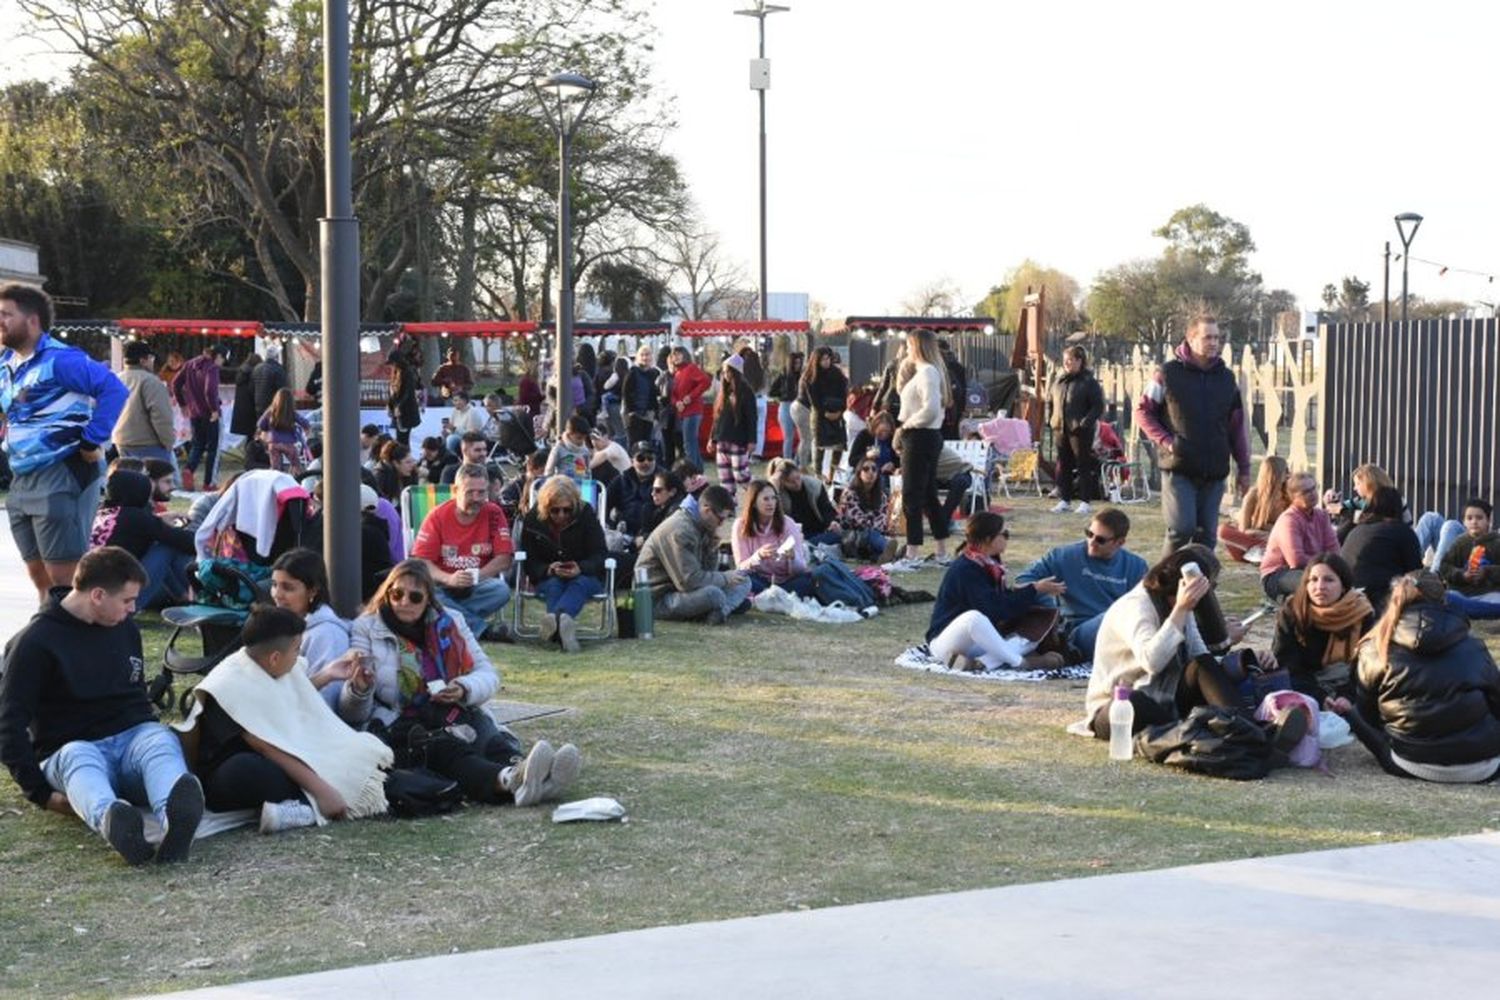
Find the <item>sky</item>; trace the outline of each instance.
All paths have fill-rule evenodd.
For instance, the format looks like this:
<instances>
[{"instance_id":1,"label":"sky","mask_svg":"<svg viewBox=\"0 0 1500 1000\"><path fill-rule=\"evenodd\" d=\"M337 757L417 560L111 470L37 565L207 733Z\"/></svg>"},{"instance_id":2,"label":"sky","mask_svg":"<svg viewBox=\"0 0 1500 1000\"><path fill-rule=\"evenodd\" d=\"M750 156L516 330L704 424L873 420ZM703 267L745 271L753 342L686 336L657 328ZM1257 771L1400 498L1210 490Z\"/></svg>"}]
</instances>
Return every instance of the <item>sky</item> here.
<instances>
[{"instance_id":1,"label":"sky","mask_svg":"<svg viewBox=\"0 0 1500 1000\"><path fill-rule=\"evenodd\" d=\"M1257 4L1071 0L1025 5L995 0L783 0L792 10L768 17L768 282L771 292L806 292L831 315L900 313L902 302L935 282L955 286L963 303L976 303L1026 257L1067 272L1086 288L1099 272L1131 259L1156 255L1165 244L1151 235L1176 209L1200 202L1248 226L1258 248L1251 261L1270 288L1289 288L1305 308L1317 307L1323 285L1355 274L1380 296L1384 241L1401 250L1393 216L1410 210L1425 216L1411 255L1449 267L1412 262L1411 291L1428 298L1500 302L1500 288L1486 277L1500 271L1500 198L1495 195L1494 40L1500 33L1500 5L1446 0L1417 3L1264 0ZM653 61L656 87L673 98L677 129L668 137L702 215L753 284L758 270L758 105L747 81L757 42L755 19L732 14L751 0L646 0L657 28ZM9 41L0 81L56 71L31 40ZM0 0L0 24L16 24L15 0ZM1400 263L1392 266L1393 296L1400 290Z\"/></svg>"}]
</instances>

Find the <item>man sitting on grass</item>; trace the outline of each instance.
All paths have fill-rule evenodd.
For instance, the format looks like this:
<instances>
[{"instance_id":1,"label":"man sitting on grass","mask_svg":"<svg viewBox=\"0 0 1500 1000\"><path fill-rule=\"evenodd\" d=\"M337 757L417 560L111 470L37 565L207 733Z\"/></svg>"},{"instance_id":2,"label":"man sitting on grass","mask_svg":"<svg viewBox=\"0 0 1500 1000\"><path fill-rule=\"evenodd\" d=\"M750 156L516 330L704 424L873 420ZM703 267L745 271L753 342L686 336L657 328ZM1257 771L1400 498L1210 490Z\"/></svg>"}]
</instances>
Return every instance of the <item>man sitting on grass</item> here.
<instances>
[{"instance_id":1,"label":"man sitting on grass","mask_svg":"<svg viewBox=\"0 0 1500 1000\"><path fill-rule=\"evenodd\" d=\"M1108 508L1095 513L1086 530L1084 541L1053 548L1018 576L1018 584L1033 583L1051 577L1065 585L1065 589L1055 600L1061 611L1063 630L1073 648L1086 659L1092 659L1097 635L1105 613L1113 603L1135 587L1145 575L1148 567L1144 559L1124 548L1131 525L1128 516L1118 509Z\"/></svg>"},{"instance_id":2,"label":"man sitting on grass","mask_svg":"<svg viewBox=\"0 0 1500 1000\"><path fill-rule=\"evenodd\" d=\"M136 804L149 805L166 831L154 855L161 862L186 860L204 808L203 788L187 768L177 736L158 722L146 691L141 636L132 616L138 594L148 578L140 563L125 550L110 546L86 552L76 567L71 588L53 588L48 604L7 645L0 687L0 757L24 795L37 806L61 813L74 812L133 866L153 857Z\"/></svg>"},{"instance_id":3,"label":"man sitting on grass","mask_svg":"<svg viewBox=\"0 0 1500 1000\"><path fill-rule=\"evenodd\" d=\"M717 533L722 525L734 518L735 504L729 492L719 485L705 487L694 512L679 508L657 527L646 541L635 567L644 571L657 603L656 616L664 620L705 620L711 625L722 625L731 614L747 608L752 586L746 573L719 571Z\"/></svg>"}]
</instances>

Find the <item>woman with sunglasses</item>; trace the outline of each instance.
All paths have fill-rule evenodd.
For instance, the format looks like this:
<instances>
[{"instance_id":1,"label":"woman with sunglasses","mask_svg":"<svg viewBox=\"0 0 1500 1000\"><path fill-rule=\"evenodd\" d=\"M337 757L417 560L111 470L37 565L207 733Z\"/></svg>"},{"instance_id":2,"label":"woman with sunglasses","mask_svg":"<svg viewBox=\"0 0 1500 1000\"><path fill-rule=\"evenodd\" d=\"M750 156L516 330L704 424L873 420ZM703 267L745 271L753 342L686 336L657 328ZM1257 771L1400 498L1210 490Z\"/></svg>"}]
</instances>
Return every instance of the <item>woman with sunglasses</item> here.
<instances>
[{"instance_id":1,"label":"woman with sunglasses","mask_svg":"<svg viewBox=\"0 0 1500 1000\"><path fill-rule=\"evenodd\" d=\"M1339 543L1334 526L1328 514L1319 504L1319 494L1316 481L1311 472L1294 473L1288 480L1286 487L1289 505L1276 520L1265 546L1265 553L1260 564L1260 573L1263 590L1269 600L1276 602L1297 592L1300 585L1304 569L1313 556L1323 552L1338 552Z\"/></svg>"},{"instance_id":2,"label":"woman with sunglasses","mask_svg":"<svg viewBox=\"0 0 1500 1000\"><path fill-rule=\"evenodd\" d=\"M522 520L517 547L526 552L525 575L545 605L541 634L544 642L558 641L564 652L578 652L581 648L576 636L576 618L590 599L602 591L608 544L594 508L582 501L578 485L569 477L558 475L545 480L538 493L537 501Z\"/></svg>"},{"instance_id":3,"label":"woman with sunglasses","mask_svg":"<svg viewBox=\"0 0 1500 1000\"><path fill-rule=\"evenodd\" d=\"M1026 657L1022 639L1003 635L1006 626L1032 610L1040 608L1056 617L1056 611L1043 607L1041 595L1054 596L1063 589L1055 580L1045 580L1013 589L1006 586L1003 558L1010 537L1002 515L982 510L967 519L965 539L958 556L946 570L938 592L926 638L930 653L950 668L976 672L1008 668L1062 665L1039 657Z\"/></svg>"},{"instance_id":4,"label":"woman with sunglasses","mask_svg":"<svg viewBox=\"0 0 1500 1000\"><path fill-rule=\"evenodd\" d=\"M659 470L655 475L650 488L651 505L645 511L642 517L635 548L639 549L661 523L682 505L687 493L682 479L675 471Z\"/></svg>"},{"instance_id":5,"label":"woman with sunglasses","mask_svg":"<svg viewBox=\"0 0 1500 1000\"><path fill-rule=\"evenodd\" d=\"M898 543L889 534L889 499L874 450L870 450L857 464L852 481L841 494L836 511L836 519L843 529L841 547L846 557L880 562L895 558Z\"/></svg>"},{"instance_id":6,"label":"woman with sunglasses","mask_svg":"<svg viewBox=\"0 0 1500 1000\"><path fill-rule=\"evenodd\" d=\"M737 568L749 575L752 593L759 593L774 584L789 592L802 596L812 596L814 580L810 572L806 545L799 524L782 510L777 489L769 481L757 479L750 483L745 504L732 532L731 543Z\"/></svg>"},{"instance_id":7,"label":"woman with sunglasses","mask_svg":"<svg viewBox=\"0 0 1500 1000\"><path fill-rule=\"evenodd\" d=\"M499 675L461 615L447 611L435 600L436 587L427 562L410 558L395 566L353 626L351 646L363 655L364 665L345 684L340 699L340 715L355 726L367 726L400 753L420 747L428 768L459 783L467 799L477 802L533 805L554 797L576 778L582 758L570 743L555 751L541 739L523 761L514 735L500 728L483 706L499 689Z\"/></svg>"}]
</instances>

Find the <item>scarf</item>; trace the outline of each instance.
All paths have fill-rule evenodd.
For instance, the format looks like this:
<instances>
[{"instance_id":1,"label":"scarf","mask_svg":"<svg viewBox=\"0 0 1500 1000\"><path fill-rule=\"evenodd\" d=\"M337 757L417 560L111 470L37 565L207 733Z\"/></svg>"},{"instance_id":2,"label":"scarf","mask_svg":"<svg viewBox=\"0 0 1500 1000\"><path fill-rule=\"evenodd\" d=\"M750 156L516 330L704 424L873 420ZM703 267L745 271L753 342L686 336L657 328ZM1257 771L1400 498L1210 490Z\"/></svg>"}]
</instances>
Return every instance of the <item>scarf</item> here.
<instances>
[{"instance_id":1,"label":"scarf","mask_svg":"<svg viewBox=\"0 0 1500 1000\"><path fill-rule=\"evenodd\" d=\"M987 573L997 588L1003 588L1004 584L1005 570L1004 565L998 559L984 554L966 546L963 555L985 569Z\"/></svg>"},{"instance_id":2,"label":"scarf","mask_svg":"<svg viewBox=\"0 0 1500 1000\"><path fill-rule=\"evenodd\" d=\"M1305 588L1300 588L1287 602L1298 640L1306 644L1308 632L1315 631L1326 633L1329 639L1321 661L1325 666L1337 662L1352 663L1364 620L1374 613L1372 606L1363 594L1355 591L1346 592L1335 604L1325 607L1316 606L1311 601Z\"/></svg>"},{"instance_id":3,"label":"scarf","mask_svg":"<svg viewBox=\"0 0 1500 1000\"><path fill-rule=\"evenodd\" d=\"M301 761L337 790L348 806L350 819L383 814L388 806L384 792L385 769L392 765L393 751L372 734L353 731L332 712L311 683L300 663L284 676L273 679L242 649L228 657L201 680L193 692L210 694L230 718L247 732ZM173 727L185 733L197 724L203 710L203 701L196 698L187 719ZM319 825L328 821L318 814ZM316 803L305 796L316 812Z\"/></svg>"},{"instance_id":4,"label":"scarf","mask_svg":"<svg viewBox=\"0 0 1500 1000\"><path fill-rule=\"evenodd\" d=\"M474 666L472 653L449 612L427 613L422 621L408 624L400 621L387 604L380 607L381 619L398 639L397 685L403 715L419 715L431 704L428 683L435 680L447 682L470 673ZM451 723L464 713L464 705L449 705L445 714L445 723Z\"/></svg>"}]
</instances>

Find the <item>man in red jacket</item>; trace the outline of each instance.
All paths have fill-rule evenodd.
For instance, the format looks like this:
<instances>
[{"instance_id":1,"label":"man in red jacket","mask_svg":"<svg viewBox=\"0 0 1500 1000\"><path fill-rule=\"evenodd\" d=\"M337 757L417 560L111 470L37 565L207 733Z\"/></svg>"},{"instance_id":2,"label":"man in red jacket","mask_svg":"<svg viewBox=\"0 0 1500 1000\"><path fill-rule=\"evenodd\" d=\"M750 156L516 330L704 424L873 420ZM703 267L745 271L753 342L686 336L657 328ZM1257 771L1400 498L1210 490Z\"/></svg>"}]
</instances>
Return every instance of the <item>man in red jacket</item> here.
<instances>
[{"instance_id":1,"label":"man in red jacket","mask_svg":"<svg viewBox=\"0 0 1500 1000\"><path fill-rule=\"evenodd\" d=\"M691 355L685 347L679 346L674 349L672 357L675 363L670 399L677 416L683 442L685 458L701 468L702 462L699 440L700 428L706 409L703 399L704 393L710 388L712 381L705 371L694 363Z\"/></svg>"}]
</instances>

